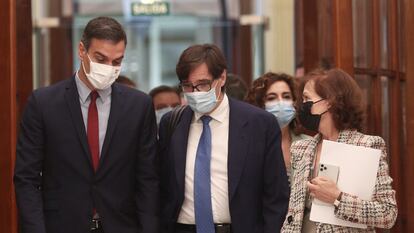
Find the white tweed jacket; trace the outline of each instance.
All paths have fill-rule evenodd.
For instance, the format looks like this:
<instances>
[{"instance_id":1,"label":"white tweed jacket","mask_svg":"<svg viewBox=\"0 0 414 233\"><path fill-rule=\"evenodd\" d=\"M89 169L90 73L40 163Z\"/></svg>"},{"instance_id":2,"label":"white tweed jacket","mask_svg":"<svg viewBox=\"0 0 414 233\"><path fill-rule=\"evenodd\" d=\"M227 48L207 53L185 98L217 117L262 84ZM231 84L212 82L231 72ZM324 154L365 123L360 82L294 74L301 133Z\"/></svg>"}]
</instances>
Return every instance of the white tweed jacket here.
<instances>
[{"instance_id":1,"label":"white tweed jacket","mask_svg":"<svg viewBox=\"0 0 414 233\"><path fill-rule=\"evenodd\" d=\"M336 217L344 220L361 223L368 225L368 229L362 229L338 226L329 224L317 223L317 232L324 233L340 233L375 232L375 228L390 228L393 226L397 216L397 207L395 193L391 186L392 180L389 175L385 142L381 137L366 135L353 130L345 130L340 132L338 142L354 145L368 147L378 149L382 151L378 173L373 195L371 201L362 200L357 197L347 193L343 193L339 206L335 211ZM310 171L317 144L321 139L321 135L319 134L312 138L294 142L291 147L292 177L291 192L288 212L283 226L280 232L289 233L301 232L305 206L305 201L307 189L306 183L309 179Z\"/></svg>"}]
</instances>

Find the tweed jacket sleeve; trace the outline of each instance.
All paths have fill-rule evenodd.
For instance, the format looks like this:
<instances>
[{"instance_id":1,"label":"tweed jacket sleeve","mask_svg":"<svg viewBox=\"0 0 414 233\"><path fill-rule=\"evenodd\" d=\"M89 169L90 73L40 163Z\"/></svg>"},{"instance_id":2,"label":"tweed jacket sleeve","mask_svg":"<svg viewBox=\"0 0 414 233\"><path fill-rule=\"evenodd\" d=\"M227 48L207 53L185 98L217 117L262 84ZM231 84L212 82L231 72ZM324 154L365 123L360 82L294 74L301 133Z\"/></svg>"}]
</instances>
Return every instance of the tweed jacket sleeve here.
<instances>
[{"instance_id":1,"label":"tweed jacket sleeve","mask_svg":"<svg viewBox=\"0 0 414 233\"><path fill-rule=\"evenodd\" d=\"M340 132L338 142L354 145L378 149L382 150L375 188L371 200L363 200L353 195L344 192L339 205L335 212L336 217L348 221L366 224L369 228L363 229L346 227L320 223L317 223L317 233L329 233L333 232L338 233L371 233L375 232L375 228L390 228L393 226L397 216L397 206L395 196L395 192L391 187L392 180L389 175L385 142L381 137L365 135L354 130L345 130ZM301 232L304 214L307 189L306 183L309 179L310 169L312 165L313 157L316 152L316 146L321 139L321 135L317 135L313 138L307 139L294 142L291 147L292 176L291 191L288 212L283 226L281 232L286 233L290 233Z\"/></svg>"},{"instance_id":2,"label":"tweed jacket sleeve","mask_svg":"<svg viewBox=\"0 0 414 233\"><path fill-rule=\"evenodd\" d=\"M301 140L293 142L291 146L291 173L291 188L288 211L281 232L286 233L293 233L301 231L302 223L304 212L307 188L306 187L306 183L308 180L309 172L310 172L312 148L317 142L311 139Z\"/></svg>"},{"instance_id":3,"label":"tweed jacket sleeve","mask_svg":"<svg viewBox=\"0 0 414 233\"><path fill-rule=\"evenodd\" d=\"M381 137L364 135L354 142L354 143L358 145L382 150L382 154L380 158L380 163L377 175L377 179L372 198L370 201L362 200L357 197L344 192L339 205L335 212L335 214L338 218L350 221L361 223L378 228L390 228L393 226L397 216L397 207L395 193L391 186L392 180L388 173L389 169L388 168L386 147L384 141Z\"/></svg>"}]
</instances>

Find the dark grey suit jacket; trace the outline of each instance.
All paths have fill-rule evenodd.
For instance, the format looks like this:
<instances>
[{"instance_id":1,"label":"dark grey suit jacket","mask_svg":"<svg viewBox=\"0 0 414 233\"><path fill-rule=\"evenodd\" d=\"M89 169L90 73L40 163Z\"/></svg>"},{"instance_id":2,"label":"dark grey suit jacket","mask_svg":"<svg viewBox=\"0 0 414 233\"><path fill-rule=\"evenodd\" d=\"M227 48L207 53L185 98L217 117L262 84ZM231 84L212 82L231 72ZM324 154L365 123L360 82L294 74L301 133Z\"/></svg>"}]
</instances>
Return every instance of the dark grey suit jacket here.
<instances>
[{"instance_id":1,"label":"dark grey suit jacket","mask_svg":"<svg viewBox=\"0 0 414 233\"><path fill-rule=\"evenodd\" d=\"M276 118L263 110L242 102L229 98L230 111L229 126L228 157L228 176L229 202L233 233L274 233L279 232L284 220L287 211L289 190L284 162L281 149L281 133ZM161 170L160 176L161 180L161 203L163 232L172 233L184 200L184 186L187 146L189 131L193 112L188 106L184 111L170 141L167 138L167 127L171 114L164 116L161 122L159 132L159 147Z\"/></svg>"}]
</instances>

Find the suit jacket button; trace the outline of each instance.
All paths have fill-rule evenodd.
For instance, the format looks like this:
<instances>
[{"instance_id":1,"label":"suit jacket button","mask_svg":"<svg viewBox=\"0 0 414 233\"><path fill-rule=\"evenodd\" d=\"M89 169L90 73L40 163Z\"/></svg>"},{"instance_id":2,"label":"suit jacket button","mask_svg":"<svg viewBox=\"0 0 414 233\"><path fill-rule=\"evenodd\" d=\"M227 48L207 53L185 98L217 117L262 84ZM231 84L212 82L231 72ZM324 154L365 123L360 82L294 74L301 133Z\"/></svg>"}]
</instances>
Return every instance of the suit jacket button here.
<instances>
[{"instance_id":1,"label":"suit jacket button","mask_svg":"<svg viewBox=\"0 0 414 233\"><path fill-rule=\"evenodd\" d=\"M290 217L289 215L287 219L289 224L293 221L293 218L290 214Z\"/></svg>"}]
</instances>

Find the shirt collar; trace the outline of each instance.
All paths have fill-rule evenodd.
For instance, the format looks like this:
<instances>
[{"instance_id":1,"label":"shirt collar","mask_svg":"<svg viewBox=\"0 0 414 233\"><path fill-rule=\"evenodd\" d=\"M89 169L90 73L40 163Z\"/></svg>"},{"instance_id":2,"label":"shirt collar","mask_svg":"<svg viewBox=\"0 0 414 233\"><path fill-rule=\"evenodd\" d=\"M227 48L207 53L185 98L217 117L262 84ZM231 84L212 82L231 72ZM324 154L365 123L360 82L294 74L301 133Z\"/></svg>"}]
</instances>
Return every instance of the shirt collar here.
<instances>
[{"instance_id":1,"label":"shirt collar","mask_svg":"<svg viewBox=\"0 0 414 233\"><path fill-rule=\"evenodd\" d=\"M228 117L229 111L229 103L227 95L224 93L223 99L217 108L212 112L208 115L210 116L215 120L221 123L222 122ZM194 112L195 120L197 121L201 120L200 119L204 114L196 112Z\"/></svg>"},{"instance_id":2,"label":"shirt collar","mask_svg":"<svg viewBox=\"0 0 414 233\"><path fill-rule=\"evenodd\" d=\"M86 103L91 92L91 91L86 85L83 81L80 80L78 73L78 70L76 73L76 79L75 77L76 84L80 98L80 99L82 103ZM112 91L112 89L110 86L109 88L102 90L97 90L97 91L102 102L106 102L110 96Z\"/></svg>"}]
</instances>

